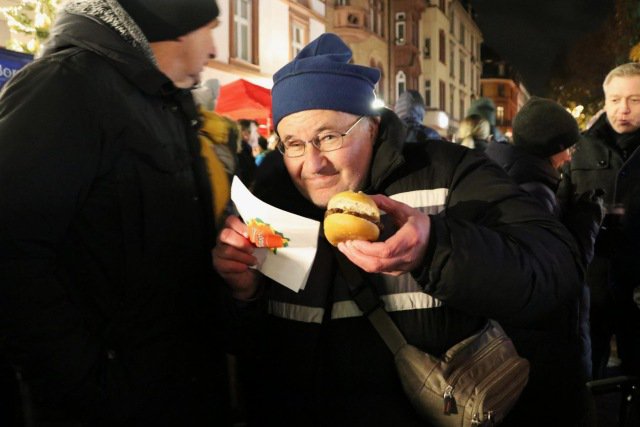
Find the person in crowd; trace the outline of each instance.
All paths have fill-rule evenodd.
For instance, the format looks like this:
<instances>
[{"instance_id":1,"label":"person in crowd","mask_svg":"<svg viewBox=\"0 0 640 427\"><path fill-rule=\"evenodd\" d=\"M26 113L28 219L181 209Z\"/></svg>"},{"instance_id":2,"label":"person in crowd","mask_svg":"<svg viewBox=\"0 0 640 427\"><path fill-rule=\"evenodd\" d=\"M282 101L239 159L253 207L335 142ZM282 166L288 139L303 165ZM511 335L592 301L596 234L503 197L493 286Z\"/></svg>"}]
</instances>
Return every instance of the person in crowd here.
<instances>
[{"instance_id":1,"label":"person in crowd","mask_svg":"<svg viewBox=\"0 0 640 427\"><path fill-rule=\"evenodd\" d=\"M241 144L238 151L238 166L237 175L247 187L251 187L255 179L256 168L257 168L253 152L254 152L254 147L258 146L259 135L258 130L258 125L254 120L244 119L240 119L238 122L240 126Z\"/></svg>"},{"instance_id":2,"label":"person in crowd","mask_svg":"<svg viewBox=\"0 0 640 427\"><path fill-rule=\"evenodd\" d=\"M201 153L206 160L208 173L212 189L212 195L214 218L217 226L222 225L225 216L228 212L230 199L230 184L237 168L237 148L239 144L239 126L234 120L217 114L214 110L219 88L219 83L217 79L209 79L202 87L192 90L202 124L199 133L200 137Z\"/></svg>"},{"instance_id":3,"label":"person in crowd","mask_svg":"<svg viewBox=\"0 0 640 427\"><path fill-rule=\"evenodd\" d=\"M596 241L594 258L589 267L587 280L591 293L591 336L593 355L593 377L597 379L607 375L607 362L609 358L611 338L614 334L623 374L640 376L640 310L633 300L634 289L638 290L640 271L640 165L640 63L627 63L614 68L606 77L603 84L605 113L601 115L585 134L587 141L579 145L571 161L563 171L563 179L558 194L561 199L570 201L583 192L599 188L605 189L604 199L607 212Z\"/></svg>"},{"instance_id":4,"label":"person in crowd","mask_svg":"<svg viewBox=\"0 0 640 427\"><path fill-rule=\"evenodd\" d=\"M584 264L588 263L592 260L594 242L603 218L601 191L589 190L570 206L561 206L556 196L556 192L561 179L560 168L571 159L571 154L582 137L576 120L561 105L550 99L532 97L521 109L515 117L513 123L513 142L489 144L485 152L486 156L500 164L520 187L533 196L550 212L562 220L565 225L572 233L581 246ZM583 370L584 383L591 378L591 348L589 332L589 291L585 282L579 308L566 319L569 325L578 324L580 329L580 341L580 359ZM565 342L568 348L564 351L568 353L576 349L571 342Z\"/></svg>"},{"instance_id":5,"label":"person in crowd","mask_svg":"<svg viewBox=\"0 0 640 427\"><path fill-rule=\"evenodd\" d=\"M425 103L420 93L414 90L405 90L399 97L395 106L395 110L396 114L409 128L406 142L410 143L419 142L425 139L442 139L437 131L423 124L425 113Z\"/></svg>"},{"instance_id":6,"label":"person in crowd","mask_svg":"<svg viewBox=\"0 0 640 427\"><path fill-rule=\"evenodd\" d=\"M49 42L41 58L24 68L7 83L0 98L0 301L1 349L31 392L35 425L224 425L226 421L226 378L220 328L214 308L219 302L219 279L212 268L211 250L215 242L210 186L198 141L198 115L189 89L197 83L204 65L217 54L212 34L219 11L215 0L158 1L154 0L71 0L60 11Z\"/></svg>"},{"instance_id":7,"label":"person in crowd","mask_svg":"<svg viewBox=\"0 0 640 427\"><path fill-rule=\"evenodd\" d=\"M482 97L472 101L471 105L467 111L466 116L479 115L490 123L490 135L492 135L492 141L501 142L507 142L507 138L496 125L496 107L494 102L490 98Z\"/></svg>"},{"instance_id":8,"label":"person in crowd","mask_svg":"<svg viewBox=\"0 0 640 427\"><path fill-rule=\"evenodd\" d=\"M267 139L260 135L258 139L258 144L253 147L253 151L252 153L254 157L256 166L260 166L266 155L271 151L268 147L269 143Z\"/></svg>"},{"instance_id":9,"label":"person in crowd","mask_svg":"<svg viewBox=\"0 0 640 427\"><path fill-rule=\"evenodd\" d=\"M304 289L296 293L268 278L252 267L258 263L243 220L230 215L214 249L214 266L227 284L236 303L230 310L234 316L238 353L243 355L254 425L423 425L402 391L390 351L351 299L335 258L340 253L370 275L391 316L410 343L436 356L483 326L488 318L497 319L513 340L519 353L532 363L528 385L504 425L569 425L580 408L576 393L582 386L578 364L577 330L564 321L579 298L584 269L576 242L563 225L516 185L497 164L458 145L429 139L420 144L405 144L407 128L392 110L372 110L373 89L380 76L379 70L350 63L351 51L337 35L326 33L317 38L275 74L272 95L274 123L284 166L255 184L255 195L275 207L321 221L329 199L338 192L351 190L369 193L386 216L383 238L378 242L349 241L332 248L321 233L314 262Z\"/></svg>"},{"instance_id":10,"label":"person in crowd","mask_svg":"<svg viewBox=\"0 0 640 427\"><path fill-rule=\"evenodd\" d=\"M491 136L490 131L490 125L488 121L477 114L473 114L464 118L460 124L455 143L456 142L463 146L482 152L486 150L488 144Z\"/></svg>"}]
</instances>

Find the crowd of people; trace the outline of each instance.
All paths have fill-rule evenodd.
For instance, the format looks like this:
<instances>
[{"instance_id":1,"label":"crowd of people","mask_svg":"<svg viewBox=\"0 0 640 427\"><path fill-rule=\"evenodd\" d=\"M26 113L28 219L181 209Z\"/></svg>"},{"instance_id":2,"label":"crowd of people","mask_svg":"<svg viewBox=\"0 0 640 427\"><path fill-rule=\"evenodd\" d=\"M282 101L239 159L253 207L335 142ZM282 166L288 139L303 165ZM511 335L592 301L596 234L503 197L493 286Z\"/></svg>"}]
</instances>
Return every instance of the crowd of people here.
<instances>
[{"instance_id":1,"label":"crowd of people","mask_svg":"<svg viewBox=\"0 0 640 427\"><path fill-rule=\"evenodd\" d=\"M606 376L611 337L615 336L623 374L640 377L640 149L640 63L616 66L604 79L604 112L584 134L570 114L552 99L532 97L515 117L511 141L497 129L491 103L482 98L472 105L453 144L423 124L425 105L418 91L404 91L394 109L373 107L379 70L353 63L351 49L335 34L323 33L273 75L272 101L274 136L263 138L254 119L234 121L214 113L217 83L210 82L208 96L192 92L207 61L217 54L211 30L218 25L219 8L213 0L75 0L64 5L43 55L9 81L0 96L0 382L9 391L2 407L15 413L3 421L28 426L203 425L390 426L426 425L404 394L391 353L354 302L343 266L344 260L361 272L408 343L436 357L484 328L490 318L500 324L530 368L527 385L501 426L595 426L594 407L586 382ZM258 198L275 207L321 222L330 198L346 190L368 193L385 215L382 237L376 242L353 240L330 245L320 228L316 254L303 290L296 292L261 273L247 226L230 201L230 181L237 174Z\"/></svg>"}]
</instances>

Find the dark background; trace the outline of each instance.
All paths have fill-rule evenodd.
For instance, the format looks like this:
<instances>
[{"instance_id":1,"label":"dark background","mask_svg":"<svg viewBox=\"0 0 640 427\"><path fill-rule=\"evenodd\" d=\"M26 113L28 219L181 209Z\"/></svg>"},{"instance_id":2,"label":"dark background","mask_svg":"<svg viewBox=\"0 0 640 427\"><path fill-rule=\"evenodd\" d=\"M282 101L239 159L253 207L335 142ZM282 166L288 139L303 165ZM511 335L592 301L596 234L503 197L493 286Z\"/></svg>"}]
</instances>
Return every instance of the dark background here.
<instances>
[{"instance_id":1,"label":"dark background","mask_svg":"<svg viewBox=\"0 0 640 427\"><path fill-rule=\"evenodd\" d=\"M598 30L614 10L614 0L469 0L475 10L477 22L483 34L484 42L512 65L519 72L526 87L532 95L544 96L548 94L548 85L555 66L580 39Z\"/></svg>"}]
</instances>

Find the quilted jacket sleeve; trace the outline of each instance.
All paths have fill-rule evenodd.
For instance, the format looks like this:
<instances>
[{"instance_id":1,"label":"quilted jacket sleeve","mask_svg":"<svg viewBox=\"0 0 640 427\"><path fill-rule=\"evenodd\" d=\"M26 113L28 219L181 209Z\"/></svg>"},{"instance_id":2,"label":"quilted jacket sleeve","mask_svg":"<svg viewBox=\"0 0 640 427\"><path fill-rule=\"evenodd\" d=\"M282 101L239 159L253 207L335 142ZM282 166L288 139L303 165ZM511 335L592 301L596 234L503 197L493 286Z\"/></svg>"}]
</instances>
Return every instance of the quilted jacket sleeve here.
<instances>
[{"instance_id":1,"label":"quilted jacket sleeve","mask_svg":"<svg viewBox=\"0 0 640 427\"><path fill-rule=\"evenodd\" d=\"M425 266L416 276L426 292L465 312L491 318L515 325L528 325L545 317L579 294L584 272L576 243L566 228L534 199L518 188L498 166L481 157L468 154L462 156L453 173L446 210L439 215L432 216L432 237Z\"/></svg>"}]
</instances>

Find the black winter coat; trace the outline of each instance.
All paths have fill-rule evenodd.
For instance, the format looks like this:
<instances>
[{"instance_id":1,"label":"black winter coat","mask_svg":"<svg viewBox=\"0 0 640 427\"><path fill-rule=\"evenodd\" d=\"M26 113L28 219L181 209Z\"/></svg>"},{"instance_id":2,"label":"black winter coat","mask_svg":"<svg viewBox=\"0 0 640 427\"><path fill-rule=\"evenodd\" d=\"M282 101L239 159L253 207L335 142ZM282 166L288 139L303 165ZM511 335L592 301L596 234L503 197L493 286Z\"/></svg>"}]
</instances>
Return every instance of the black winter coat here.
<instances>
[{"instance_id":1,"label":"black winter coat","mask_svg":"<svg viewBox=\"0 0 640 427\"><path fill-rule=\"evenodd\" d=\"M534 197L551 213L559 219L563 220L563 213L555 194L561 177L560 173L553 167L549 159L531 154L512 144L504 142L494 142L487 147L485 155L503 167L509 176L523 189ZM591 361L591 344L589 332L589 290L585 283L582 288L582 294L578 304L568 310L570 314L569 323L575 325L579 329L580 355L580 363L582 367L584 381L590 379L592 370ZM564 225L577 237L578 243L585 242L588 247L584 248L584 252L593 253L593 241L596 235L591 232L599 226L598 221L592 218L587 218L587 227L581 227L582 220ZM571 353L574 343L569 340L564 344L569 346L564 350ZM583 212L578 212L576 215L588 215ZM575 218L575 215L568 215L567 218ZM589 260L582 258L586 264Z\"/></svg>"},{"instance_id":2,"label":"black winter coat","mask_svg":"<svg viewBox=\"0 0 640 427\"><path fill-rule=\"evenodd\" d=\"M510 180L501 168L473 151L447 142L433 140L402 146L407 131L392 111L383 113L366 193L383 193L432 215L432 227L428 251L422 269L399 277L374 275L374 283L389 312L409 342L437 356L479 328L488 317L498 319L513 339L519 353L531 361L530 384L512 415L509 425L542 425L552 419L553 408L565 406L579 378L577 328L570 318L580 293L582 274L574 241L563 226ZM262 302L240 311L246 330L255 331L257 346L244 354L256 425L336 425L401 426L423 425L407 401L396 376L392 355L369 323L350 300L343 277L337 269L331 246L321 237L316 259L305 289L297 294L271 281L267 287ZM323 212L301 197L283 169L273 168L278 172L256 183L255 194L270 204L321 221ZM385 223L386 234L393 232L393 225Z\"/></svg>"},{"instance_id":3,"label":"black winter coat","mask_svg":"<svg viewBox=\"0 0 640 427\"><path fill-rule=\"evenodd\" d=\"M196 113L190 92L176 89L143 53L125 41L114 29L92 18L62 13L48 53L19 72L6 86L0 101L0 327L2 349L30 387L40 421L60 421L112 425L201 425L216 419L222 402L216 394L222 380L221 355L213 313L216 284L209 254L214 236L210 191L204 163L199 154Z\"/></svg>"},{"instance_id":4,"label":"black winter coat","mask_svg":"<svg viewBox=\"0 0 640 427\"><path fill-rule=\"evenodd\" d=\"M631 300L631 290L637 285L640 274L640 265L637 261L640 254L640 148L640 130L631 134L619 135L611 127L604 113L586 133L587 140L579 144L570 164L564 171L563 178L558 194L562 200L567 201L586 191L598 188L605 190L605 204L610 210L621 209L624 213L623 218L616 215L607 215L596 241L595 251L596 257L588 273L588 283L601 289L611 286L623 294L625 299Z\"/></svg>"}]
</instances>

